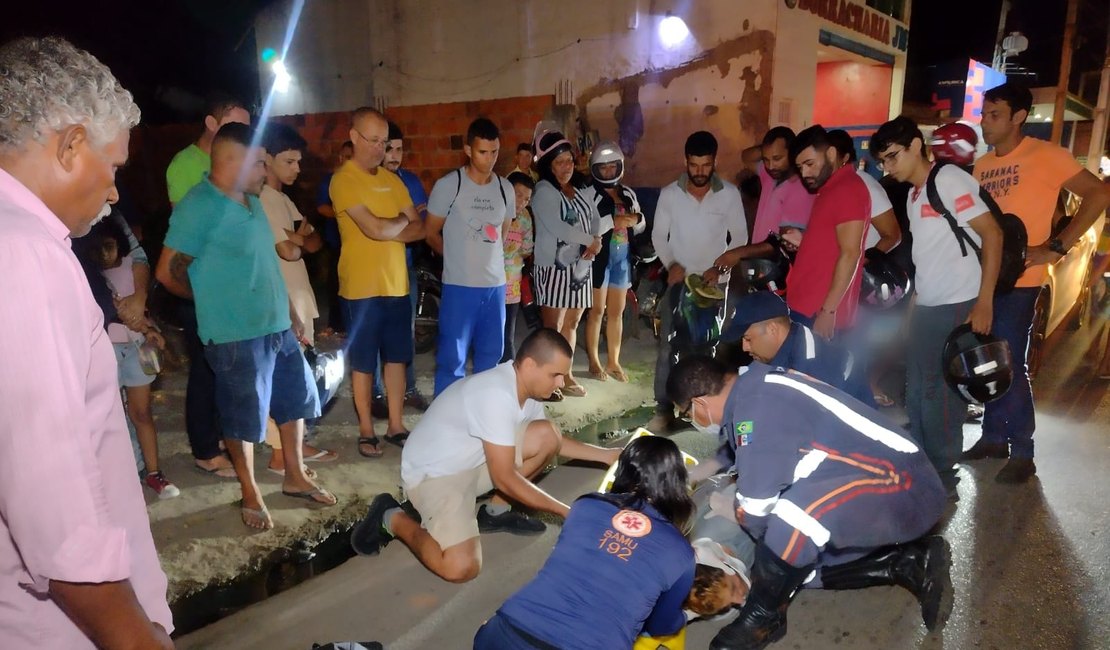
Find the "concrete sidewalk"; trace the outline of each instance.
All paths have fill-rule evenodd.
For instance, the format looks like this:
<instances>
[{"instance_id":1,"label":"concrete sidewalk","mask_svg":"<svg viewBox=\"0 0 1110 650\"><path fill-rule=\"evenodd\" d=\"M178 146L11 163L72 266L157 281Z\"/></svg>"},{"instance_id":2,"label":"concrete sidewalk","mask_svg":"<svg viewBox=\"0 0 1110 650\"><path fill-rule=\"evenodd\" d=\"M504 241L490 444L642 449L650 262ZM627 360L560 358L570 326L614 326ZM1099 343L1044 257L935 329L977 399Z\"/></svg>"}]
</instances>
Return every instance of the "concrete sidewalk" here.
<instances>
[{"instance_id":1,"label":"concrete sidewalk","mask_svg":"<svg viewBox=\"0 0 1110 650\"><path fill-rule=\"evenodd\" d=\"M169 595L171 602L211 584L226 582L261 565L273 552L303 541L313 545L339 528L348 526L362 516L367 501L380 492L398 490L401 449L386 443L384 457L377 459L361 458L356 449L357 423L348 381L337 396L330 411L322 419L313 445L337 451L341 455L337 462L310 465L320 474L319 483L340 498L336 507L318 508L281 494L281 477L265 470L272 451L264 445L256 446L255 473L276 527L266 532L252 531L242 524L237 503L240 497L237 481L209 476L195 469L184 431L183 411L185 372L179 368L161 376L154 400L154 411L159 433L161 468L181 490L180 497L159 501L150 490L145 490L155 543L170 582ZM625 366L632 380L628 383L594 381L586 376L584 354L578 353L576 371L590 395L545 405L549 416L567 432L587 425L637 408L651 398L650 380L655 354L654 343L639 346L634 339L625 347ZM418 386L430 398L434 357L427 353L416 358ZM419 419L420 412L406 409L405 422L410 431ZM384 434L385 421L375 422L378 435Z\"/></svg>"}]
</instances>

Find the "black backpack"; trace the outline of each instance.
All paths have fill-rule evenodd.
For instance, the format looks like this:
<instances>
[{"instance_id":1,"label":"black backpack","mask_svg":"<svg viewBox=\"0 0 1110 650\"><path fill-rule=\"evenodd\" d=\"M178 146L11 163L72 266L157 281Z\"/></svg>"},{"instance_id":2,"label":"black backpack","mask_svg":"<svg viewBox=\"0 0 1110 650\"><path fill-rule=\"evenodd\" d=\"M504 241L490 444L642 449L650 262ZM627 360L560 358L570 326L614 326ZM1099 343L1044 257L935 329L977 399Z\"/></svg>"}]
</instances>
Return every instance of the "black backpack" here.
<instances>
[{"instance_id":1,"label":"black backpack","mask_svg":"<svg viewBox=\"0 0 1110 650\"><path fill-rule=\"evenodd\" d=\"M1028 237L1026 229L1020 218L1011 213L1003 213L998 205L986 189L980 187L979 196L986 205L1001 229L1003 234L1002 257L996 287L996 293L1005 293L1011 291L1025 270L1025 260ZM929 174L926 186L928 200L931 207L946 219L956 238L964 258L968 255L968 245L974 251L977 258L981 261L981 248L957 222L955 218L943 203L936 187L936 176L945 163L939 163L934 165Z\"/></svg>"},{"instance_id":2,"label":"black backpack","mask_svg":"<svg viewBox=\"0 0 1110 650\"><path fill-rule=\"evenodd\" d=\"M456 169L457 179L457 185L455 194L450 203L448 208L443 216L445 218L453 206L461 190L462 176L462 168ZM497 183L505 208L507 208L507 197L502 182L501 184L502 177L494 173L494 181ZM515 217L515 215L507 215L510 220Z\"/></svg>"}]
</instances>

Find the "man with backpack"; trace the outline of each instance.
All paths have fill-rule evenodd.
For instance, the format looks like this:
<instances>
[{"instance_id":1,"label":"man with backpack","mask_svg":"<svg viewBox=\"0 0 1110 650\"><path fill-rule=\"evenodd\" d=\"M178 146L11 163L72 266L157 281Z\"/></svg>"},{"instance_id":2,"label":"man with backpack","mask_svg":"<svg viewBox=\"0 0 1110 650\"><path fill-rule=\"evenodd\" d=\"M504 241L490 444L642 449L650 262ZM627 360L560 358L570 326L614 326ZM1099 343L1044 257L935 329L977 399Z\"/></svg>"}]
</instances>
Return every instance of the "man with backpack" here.
<instances>
[{"instance_id":1,"label":"man with backpack","mask_svg":"<svg viewBox=\"0 0 1110 650\"><path fill-rule=\"evenodd\" d=\"M907 215L913 239L912 257L916 268L916 300L910 319L906 406L912 437L922 446L952 497L958 480L955 467L962 449L962 428L966 415L966 405L945 382L941 360L944 343L954 327L970 320L974 331L985 334L991 331L995 287L1001 258L1002 230L983 199L975 179L956 165L934 165L928 160L923 135L911 118L899 117L882 125L871 139L870 149L882 168L896 180L912 184L907 201ZM977 255L964 255L951 223L982 249L982 262Z\"/></svg>"},{"instance_id":2,"label":"man with backpack","mask_svg":"<svg viewBox=\"0 0 1110 650\"><path fill-rule=\"evenodd\" d=\"M1026 254L1027 269L1016 282L1016 289L995 297L995 335L1007 341L1014 356L1014 382L1003 397L987 405L983 425L983 437L961 457L967 461L989 458L1010 458L995 479L1002 483L1023 483L1035 474L1033 435L1035 427L1035 414L1028 372L1027 355L1037 299L1047 272L1046 266L1061 259L1091 226L1110 203L1110 189L1081 167L1068 151L1052 143L1023 136L1021 129L1032 108L1032 96L1028 88L1009 82L985 92L981 123L984 141L995 149L976 162L973 175L997 202L1003 212L1015 214L1025 224L1030 245ZM1053 216L1061 189L1065 189L1083 199L1080 208L1069 225L1053 237Z\"/></svg>"},{"instance_id":3,"label":"man with backpack","mask_svg":"<svg viewBox=\"0 0 1110 650\"><path fill-rule=\"evenodd\" d=\"M500 360L503 352L505 317L505 272L502 234L515 213L515 193L511 184L493 172L499 151L499 132L494 123L485 118L477 118L468 127L464 151L468 157L467 165L439 179L434 186L427 205L426 240L432 249L443 256L443 280L436 356L435 395L442 393L450 384L464 376L468 355L473 353L473 373L493 368Z\"/></svg>"}]
</instances>

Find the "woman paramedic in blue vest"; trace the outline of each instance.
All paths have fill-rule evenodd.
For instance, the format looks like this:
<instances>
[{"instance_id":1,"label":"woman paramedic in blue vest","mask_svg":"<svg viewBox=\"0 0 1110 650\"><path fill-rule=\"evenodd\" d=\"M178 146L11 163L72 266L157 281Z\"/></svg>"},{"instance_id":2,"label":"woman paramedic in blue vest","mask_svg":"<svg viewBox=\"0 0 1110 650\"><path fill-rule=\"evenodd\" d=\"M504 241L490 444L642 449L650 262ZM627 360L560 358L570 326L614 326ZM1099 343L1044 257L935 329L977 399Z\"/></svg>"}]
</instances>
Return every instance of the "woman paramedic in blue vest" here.
<instances>
[{"instance_id":1,"label":"woman paramedic in blue vest","mask_svg":"<svg viewBox=\"0 0 1110 650\"><path fill-rule=\"evenodd\" d=\"M694 505L687 488L687 474L681 453L673 441L662 437L646 436L633 440L621 454L611 494L585 494L573 504L552 553L535 578L504 603L495 615L480 628L473 643L476 650L543 650L563 648L611 650L631 648L640 633L656 637L676 634L686 623L682 607L693 583L695 567L694 553L683 532L694 512Z\"/></svg>"}]
</instances>

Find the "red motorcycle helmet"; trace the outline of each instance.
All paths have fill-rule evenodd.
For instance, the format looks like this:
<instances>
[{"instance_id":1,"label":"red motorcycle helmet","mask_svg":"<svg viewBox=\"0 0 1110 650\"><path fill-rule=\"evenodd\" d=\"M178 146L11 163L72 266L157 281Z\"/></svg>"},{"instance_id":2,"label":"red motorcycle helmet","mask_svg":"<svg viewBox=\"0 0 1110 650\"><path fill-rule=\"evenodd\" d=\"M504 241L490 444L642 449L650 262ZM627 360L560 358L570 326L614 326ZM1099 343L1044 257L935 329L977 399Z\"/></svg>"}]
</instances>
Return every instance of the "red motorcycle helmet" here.
<instances>
[{"instance_id":1,"label":"red motorcycle helmet","mask_svg":"<svg viewBox=\"0 0 1110 650\"><path fill-rule=\"evenodd\" d=\"M934 131L929 143L936 161L951 162L961 166L968 166L973 164L979 139L977 134L971 126L957 122L941 125Z\"/></svg>"}]
</instances>

